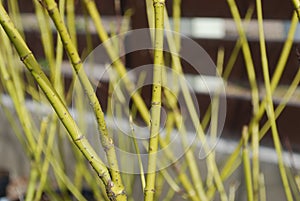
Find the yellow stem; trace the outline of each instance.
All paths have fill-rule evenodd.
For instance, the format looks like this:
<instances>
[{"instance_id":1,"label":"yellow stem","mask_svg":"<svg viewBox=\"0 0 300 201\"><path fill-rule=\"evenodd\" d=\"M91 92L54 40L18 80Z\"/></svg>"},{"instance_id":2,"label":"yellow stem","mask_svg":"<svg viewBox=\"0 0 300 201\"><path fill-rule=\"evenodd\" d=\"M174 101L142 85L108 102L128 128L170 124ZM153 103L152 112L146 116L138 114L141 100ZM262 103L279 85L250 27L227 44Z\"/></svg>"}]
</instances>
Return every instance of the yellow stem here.
<instances>
[{"instance_id":1,"label":"yellow stem","mask_svg":"<svg viewBox=\"0 0 300 201\"><path fill-rule=\"evenodd\" d=\"M160 124L161 106L161 89L162 79L163 57L163 39L164 35L163 31L164 27L164 8L165 0L153 0L153 4L155 12L155 24L154 57L153 82L152 92L151 113L150 134L148 156L148 166L146 180L146 185L144 191L145 196L144 201L152 201L154 198L155 189L156 167L156 162L157 158L156 153L158 149L158 144Z\"/></svg>"}]
</instances>

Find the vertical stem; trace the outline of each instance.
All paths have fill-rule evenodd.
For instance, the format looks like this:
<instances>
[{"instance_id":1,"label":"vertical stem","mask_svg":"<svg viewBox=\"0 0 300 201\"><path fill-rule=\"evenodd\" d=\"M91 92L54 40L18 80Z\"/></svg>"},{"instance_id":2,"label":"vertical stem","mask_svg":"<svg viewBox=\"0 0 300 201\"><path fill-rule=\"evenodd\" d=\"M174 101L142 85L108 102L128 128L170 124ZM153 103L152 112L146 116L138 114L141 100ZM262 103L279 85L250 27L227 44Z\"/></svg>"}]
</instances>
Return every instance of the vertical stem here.
<instances>
[{"instance_id":1,"label":"vertical stem","mask_svg":"<svg viewBox=\"0 0 300 201\"><path fill-rule=\"evenodd\" d=\"M259 195L260 201L264 201L268 200L266 198L266 189L264 175L263 173L260 173L259 178Z\"/></svg>"},{"instance_id":2,"label":"vertical stem","mask_svg":"<svg viewBox=\"0 0 300 201\"><path fill-rule=\"evenodd\" d=\"M32 201L34 197L36 184L37 180L38 180L39 174L38 168L39 168L37 163L33 163L35 164L31 164L31 166L29 182L26 193L26 197L25 201Z\"/></svg>"},{"instance_id":3,"label":"vertical stem","mask_svg":"<svg viewBox=\"0 0 300 201\"><path fill-rule=\"evenodd\" d=\"M174 31L176 32L180 32L180 28L181 26L180 24L181 20L180 16L181 18L181 0L173 0L173 13L174 27ZM175 45L178 52L179 52L181 45L181 37L178 36L180 35L175 35L174 38Z\"/></svg>"},{"instance_id":4,"label":"vertical stem","mask_svg":"<svg viewBox=\"0 0 300 201\"><path fill-rule=\"evenodd\" d=\"M156 153L158 149L158 143L160 124L161 102L161 82L163 59L163 39L164 35L163 31L164 27L164 8L165 0L153 0L153 4L155 12L155 25L154 60L153 83L152 93L151 112L150 135L148 155L149 159L148 160L148 171L146 179L146 186L144 191L145 197L145 201L152 201L154 198L155 188L156 166Z\"/></svg>"},{"instance_id":5,"label":"vertical stem","mask_svg":"<svg viewBox=\"0 0 300 201\"><path fill-rule=\"evenodd\" d=\"M51 25L49 20L49 16L47 14L44 9L42 9L39 3L35 0L33 0L33 1L35 8L35 14L37 18L40 30L43 47L43 48L45 55L46 58L49 65L50 71L50 79L53 84L55 67L54 52L54 47L53 42Z\"/></svg>"},{"instance_id":6,"label":"vertical stem","mask_svg":"<svg viewBox=\"0 0 300 201\"><path fill-rule=\"evenodd\" d=\"M63 46L61 38L58 32L57 35L57 39L56 44L57 44L55 52L56 52L55 58L56 56L55 65L55 71L53 76L54 78L54 85L60 95L62 96L64 92L64 86L63 79L61 75L61 66L63 58ZM60 0L59 3L59 8L61 15L62 19L64 16L65 4L65 0Z\"/></svg>"},{"instance_id":7,"label":"vertical stem","mask_svg":"<svg viewBox=\"0 0 300 201\"><path fill-rule=\"evenodd\" d=\"M252 161L253 167L252 171L253 179L253 199L256 201L258 201L259 191L259 176L260 172L259 157L259 127L257 122L252 128L252 148L253 152Z\"/></svg>"},{"instance_id":8,"label":"vertical stem","mask_svg":"<svg viewBox=\"0 0 300 201\"><path fill-rule=\"evenodd\" d=\"M77 37L76 32L75 9L75 4L74 0L67 0L66 3L67 22L68 29L70 34L70 36L75 47L77 47Z\"/></svg>"},{"instance_id":9,"label":"vertical stem","mask_svg":"<svg viewBox=\"0 0 300 201\"><path fill-rule=\"evenodd\" d=\"M247 191L247 200L249 201L253 201L253 188L252 184L251 169L250 161L249 156L249 151L247 146L248 142L248 131L247 127L244 127L242 132L243 144L243 148L242 155L243 159L244 171L245 178Z\"/></svg>"},{"instance_id":10,"label":"vertical stem","mask_svg":"<svg viewBox=\"0 0 300 201\"><path fill-rule=\"evenodd\" d=\"M140 176L142 185L142 189L144 189L146 184L145 178L144 169L142 161L141 154L138 144L134 129L133 124L132 116L130 116L130 125L133 138L134 147L138 157L139 166L140 170Z\"/></svg>"},{"instance_id":11,"label":"vertical stem","mask_svg":"<svg viewBox=\"0 0 300 201\"><path fill-rule=\"evenodd\" d=\"M266 51L264 33L263 22L262 9L261 0L256 0L257 8L257 13L259 29L260 47L261 54L263 73L265 83L266 93L266 102L267 100L266 108L267 114L271 122L271 127L274 144L277 153L278 159L278 163L281 176L287 200L292 201L293 197L291 192L284 165L282 156L281 145L277 128L275 115L274 112L274 107L272 97L272 92L271 87L268 67L268 63Z\"/></svg>"}]
</instances>

